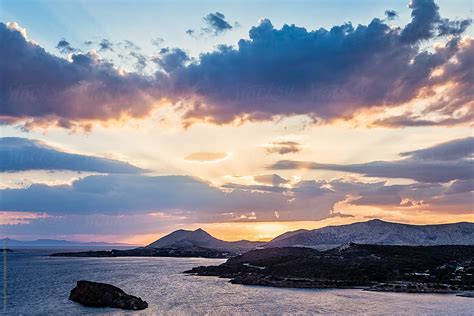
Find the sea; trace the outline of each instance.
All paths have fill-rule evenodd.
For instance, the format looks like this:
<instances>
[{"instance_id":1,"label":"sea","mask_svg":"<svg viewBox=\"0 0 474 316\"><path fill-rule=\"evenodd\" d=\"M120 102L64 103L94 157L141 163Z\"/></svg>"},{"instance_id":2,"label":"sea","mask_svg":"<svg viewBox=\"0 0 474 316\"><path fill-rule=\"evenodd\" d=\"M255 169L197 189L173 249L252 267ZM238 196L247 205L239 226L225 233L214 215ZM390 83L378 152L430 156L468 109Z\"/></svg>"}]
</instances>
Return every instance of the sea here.
<instances>
[{"instance_id":1,"label":"sea","mask_svg":"<svg viewBox=\"0 0 474 316\"><path fill-rule=\"evenodd\" d=\"M132 257L124 258L69 258L48 256L53 250L35 250L19 249L1 258L0 315L86 315L90 314L115 315L312 315L316 314L331 315L474 315L474 299L461 297L451 294L417 294L370 292L356 289L290 289L254 286L235 285L223 278L186 275L181 272L196 266L205 265L217 265L225 261L221 259ZM125 292L140 297L149 303L149 308L143 311L125 311L109 308L89 308L68 300L69 293L79 279L108 283L122 288Z\"/></svg>"}]
</instances>

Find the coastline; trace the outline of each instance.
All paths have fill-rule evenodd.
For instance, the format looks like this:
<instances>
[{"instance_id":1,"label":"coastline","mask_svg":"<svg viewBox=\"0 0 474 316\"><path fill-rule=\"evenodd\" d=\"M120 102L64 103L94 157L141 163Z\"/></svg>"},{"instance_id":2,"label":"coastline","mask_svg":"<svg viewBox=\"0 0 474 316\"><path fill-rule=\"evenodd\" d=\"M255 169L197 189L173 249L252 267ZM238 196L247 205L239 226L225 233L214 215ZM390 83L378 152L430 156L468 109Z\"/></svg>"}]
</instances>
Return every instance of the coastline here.
<instances>
[{"instance_id":1,"label":"coastline","mask_svg":"<svg viewBox=\"0 0 474 316\"><path fill-rule=\"evenodd\" d=\"M231 284L235 284L266 287L304 289L356 289L365 291L376 292L408 293L417 294L453 294L464 297L474 297L473 290L463 290L454 286L446 284L411 282L404 282L404 281L388 283L383 282L379 283L374 283L369 285L355 284L352 282L341 280L326 280L316 279L294 278L272 278L267 276L246 274L247 275L227 276L194 273L186 270L184 273L195 276L214 276L220 278L228 279Z\"/></svg>"}]
</instances>

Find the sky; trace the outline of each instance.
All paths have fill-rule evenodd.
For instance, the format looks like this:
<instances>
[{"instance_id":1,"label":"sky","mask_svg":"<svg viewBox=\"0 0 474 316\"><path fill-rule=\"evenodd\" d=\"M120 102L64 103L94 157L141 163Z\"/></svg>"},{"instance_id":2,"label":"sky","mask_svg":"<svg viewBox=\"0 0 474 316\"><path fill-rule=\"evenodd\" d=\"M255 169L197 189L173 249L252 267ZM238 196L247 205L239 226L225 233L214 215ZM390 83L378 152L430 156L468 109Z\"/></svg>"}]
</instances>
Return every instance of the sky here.
<instances>
[{"instance_id":1,"label":"sky","mask_svg":"<svg viewBox=\"0 0 474 316\"><path fill-rule=\"evenodd\" d=\"M42 238L146 244L176 229L203 229L224 240L268 240L288 230L309 229L374 219L417 224L429 224L474 221L474 140L472 128L474 101L474 46L472 20L473 1L239 1L137 1L132 4L125 1L19 1L1 0L0 5L0 236L25 240Z\"/></svg>"}]
</instances>

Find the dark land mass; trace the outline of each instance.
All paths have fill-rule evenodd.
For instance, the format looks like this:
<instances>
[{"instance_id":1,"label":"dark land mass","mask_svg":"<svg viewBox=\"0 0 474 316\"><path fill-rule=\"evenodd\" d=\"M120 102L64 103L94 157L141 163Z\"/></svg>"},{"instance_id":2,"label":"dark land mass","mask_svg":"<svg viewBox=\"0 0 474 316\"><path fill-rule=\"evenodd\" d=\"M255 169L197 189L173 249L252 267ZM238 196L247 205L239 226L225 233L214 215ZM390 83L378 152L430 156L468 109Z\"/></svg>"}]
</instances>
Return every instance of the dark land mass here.
<instances>
[{"instance_id":1,"label":"dark land mass","mask_svg":"<svg viewBox=\"0 0 474 316\"><path fill-rule=\"evenodd\" d=\"M364 245L351 243L347 245L324 251L318 251L310 248L294 247L275 248L256 250L231 258L219 266L200 266L184 272L202 276L216 276L231 279L231 282L237 284L301 288L363 288L369 290L425 293L450 293L474 290L474 246L406 246Z\"/></svg>"},{"instance_id":2,"label":"dark land mass","mask_svg":"<svg viewBox=\"0 0 474 316\"><path fill-rule=\"evenodd\" d=\"M127 294L121 289L115 286L109 284L89 281L83 280L79 280L75 288L71 290L69 298L71 300L79 303L85 306L92 307L106 307L119 308L127 310L142 310L148 308L148 303L144 301L139 297Z\"/></svg>"},{"instance_id":3,"label":"dark land mass","mask_svg":"<svg viewBox=\"0 0 474 316\"><path fill-rule=\"evenodd\" d=\"M194 246L190 247L162 248L153 248L143 247L125 250L116 250L118 249L99 251L66 252L58 253L54 253L49 256L56 257L191 257L214 258L228 258L236 254L230 252L217 250Z\"/></svg>"}]
</instances>

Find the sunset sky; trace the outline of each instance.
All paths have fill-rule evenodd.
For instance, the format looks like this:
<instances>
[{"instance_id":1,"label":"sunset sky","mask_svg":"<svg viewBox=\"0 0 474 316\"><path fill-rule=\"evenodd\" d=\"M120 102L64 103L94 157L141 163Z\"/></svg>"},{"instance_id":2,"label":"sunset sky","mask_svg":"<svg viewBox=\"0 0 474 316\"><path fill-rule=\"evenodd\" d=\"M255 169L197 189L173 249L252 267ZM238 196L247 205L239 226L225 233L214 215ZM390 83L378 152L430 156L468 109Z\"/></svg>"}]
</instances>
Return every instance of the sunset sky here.
<instances>
[{"instance_id":1,"label":"sunset sky","mask_svg":"<svg viewBox=\"0 0 474 316\"><path fill-rule=\"evenodd\" d=\"M289 230L378 219L417 224L474 221L474 140L472 126L474 111L474 73L473 4L472 0L354 1L137 1L33 1L1 0L0 11L0 236L24 240L42 238L146 244L178 228L193 229L200 227L225 240L267 240Z\"/></svg>"}]
</instances>

